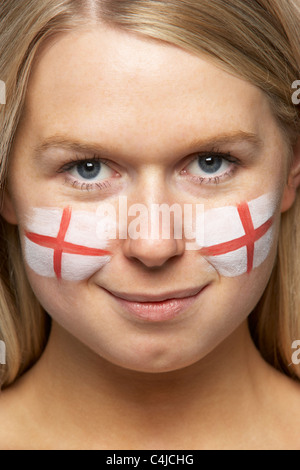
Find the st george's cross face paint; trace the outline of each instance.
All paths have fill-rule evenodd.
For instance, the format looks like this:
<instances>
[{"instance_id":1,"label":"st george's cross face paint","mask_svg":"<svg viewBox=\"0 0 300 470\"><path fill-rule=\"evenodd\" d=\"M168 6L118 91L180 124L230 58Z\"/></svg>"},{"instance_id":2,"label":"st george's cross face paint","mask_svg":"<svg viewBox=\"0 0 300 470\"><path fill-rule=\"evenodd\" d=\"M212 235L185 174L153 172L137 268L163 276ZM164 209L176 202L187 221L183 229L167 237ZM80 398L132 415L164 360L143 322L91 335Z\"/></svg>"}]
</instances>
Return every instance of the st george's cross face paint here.
<instances>
[{"instance_id":1,"label":"st george's cross face paint","mask_svg":"<svg viewBox=\"0 0 300 470\"><path fill-rule=\"evenodd\" d=\"M42 276L72 281L79 281L90 277L110 261L112 256L110 249L112 240L117 239L117 222L114 207L100 206L96 212L75 211L68 207L61 209L38 208L33 210L27 221L25 233L25 257L30 268L38 274ZM249 274L267 259L274 241L274 216L277 204L276 198L270 193L248 202L242 202L234 206L219 207L202 212L201 219L196 216L196 225L202 229L197 231L195 256L202 255L221 276L232 277ZM124 217L128 216L127 212Z\"/></svg>"},{"instance_id":2,"label":"st george's cross face paint","mask_svg":"<svg viewBox=\"0 0 300 470\"><path fill-rule=\"evenodd\" d=\"M96 213L79 211L73 211L70 207L62 209L36 208L28 218L25 234L25 257L30 268L38 274L45 277L61 279L69 281L79 281L90 277L110 261L111 253L108 248L112 223L110 219L104 218L100 221Z\"/></svg>"},{"instance_id":3,"label":"st george's cross face paint","mask_svg":"<svg viewBox=\"0 0 300 470\"><path fill-rule=\"evenodd\" d=\"M201 246L199 253L206 258L219 274L226 277L233 277L242 275L246 273L250 274L253 270L261 265L267 258L270 253L274 240L274 216L276 208L276 197L270 193L248 202L242 202L235 206L228 206L212 209L204 212L204 235L202 244L197 240L198 245Z\"/></svg>"}]
</instances>

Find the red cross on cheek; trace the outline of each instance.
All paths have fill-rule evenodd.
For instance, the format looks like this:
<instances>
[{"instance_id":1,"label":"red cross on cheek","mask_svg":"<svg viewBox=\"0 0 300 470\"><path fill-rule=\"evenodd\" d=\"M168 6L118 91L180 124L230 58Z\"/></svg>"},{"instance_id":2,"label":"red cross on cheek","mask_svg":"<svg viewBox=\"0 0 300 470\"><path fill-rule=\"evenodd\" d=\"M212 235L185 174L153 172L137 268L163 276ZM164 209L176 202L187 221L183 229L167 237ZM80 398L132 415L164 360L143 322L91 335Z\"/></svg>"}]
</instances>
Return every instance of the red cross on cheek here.
<instances>
[{"instance_id":1,"label":"red cross on cheek","mask_svg":"<svg viewBox=\"0 0 300 470\"><path fill-rule=\"evenodd\" d=\"M237 206L239 216L244 229L245 233L242 237L226 242L212 246L200 249L200 254L204 256L210 256L212 257L226 254L237 250L245 246L247 250L247 273L249 273L253 270L255 242L261 239L266 234L273 224L273 216L262 225L255 230L248 204L245 202Z\"/></svg>"},{"instance_id":2,"label":"red cross on cheek","mask_svg":"<svg viewBox=\"0 0 300 470\"><path fill-rule=\"evenodd\" d=\"M53 257L53 265L55 274L57 279L61 279L62 265L62 257L63 253L73 254L87 256L93 256L97 257L102 256L108 256L112 254L108 251L70 243L65 241L66 236L71 220L72 212L71 208L67 207L63 211L62 217L59 230L57 237L46 236L30 232L25 232L26 237L32 242L40 246L52 249L54 250Z\"/></svg>"}]
</instances>

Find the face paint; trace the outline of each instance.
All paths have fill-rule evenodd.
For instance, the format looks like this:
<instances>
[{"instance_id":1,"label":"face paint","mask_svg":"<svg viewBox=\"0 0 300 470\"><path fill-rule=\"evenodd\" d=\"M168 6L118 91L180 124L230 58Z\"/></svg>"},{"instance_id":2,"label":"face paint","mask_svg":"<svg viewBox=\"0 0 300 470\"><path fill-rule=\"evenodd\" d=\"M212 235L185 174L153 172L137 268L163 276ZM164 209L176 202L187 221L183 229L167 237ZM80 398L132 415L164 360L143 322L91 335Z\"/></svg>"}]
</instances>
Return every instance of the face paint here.
<instances>
[{"instance_id":1,"label":"face paint","mask_svg":"<svg viewBox=\"0 0 300 470\"><path fill-rule=\"evenodd\" d=\"M112 254L107 250L112 221L104 217L100 220L95 213L78 211L74 211L70 208L60 209L39 209L34 209L26 224L27 228L25 232L25 257L30 268L38 274L42 276L73 281L79 281L88 278L109 262Z\"/></svg>"},{"instance_id":2,"label":"face paint","mask_svg":"<svg viewBox=\"0 0 300 470\"><path fill-rule=\"evenodd\" d=\"M265 261L269 254L274 240L273 219L276 207L276 199L271 194L267 194L249 202L244 202L235 207L229 206L209 210L204 213L204 242L200 250L200 254L205 257L214 268L218 271L220 275L227 277L233 277L248 273L259 266Z\"/></svg>"}]
</instances>

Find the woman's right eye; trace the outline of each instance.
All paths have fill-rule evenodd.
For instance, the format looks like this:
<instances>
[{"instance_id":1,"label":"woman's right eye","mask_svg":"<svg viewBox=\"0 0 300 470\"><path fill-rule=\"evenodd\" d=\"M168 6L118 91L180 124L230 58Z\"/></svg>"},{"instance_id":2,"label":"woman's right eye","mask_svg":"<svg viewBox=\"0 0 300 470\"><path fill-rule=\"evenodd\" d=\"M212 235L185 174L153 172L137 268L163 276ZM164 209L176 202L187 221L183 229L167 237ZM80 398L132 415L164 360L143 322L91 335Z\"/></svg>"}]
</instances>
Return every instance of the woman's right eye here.
<instances>
[{"instance_id":1,"label":"woman's right eye","mask_svg":"<svg viewBox=\"0 0 300 470\"><path fill-rule=\"evenodd\" d=\"M87 160L75 163L67 169L67 173L74 178L80 182L86 182L90 183L99 182L107 179L114 175L114 171L110 167L101 161L94 159L90 159L92 160Z\"/></svg>"}]
</instances>

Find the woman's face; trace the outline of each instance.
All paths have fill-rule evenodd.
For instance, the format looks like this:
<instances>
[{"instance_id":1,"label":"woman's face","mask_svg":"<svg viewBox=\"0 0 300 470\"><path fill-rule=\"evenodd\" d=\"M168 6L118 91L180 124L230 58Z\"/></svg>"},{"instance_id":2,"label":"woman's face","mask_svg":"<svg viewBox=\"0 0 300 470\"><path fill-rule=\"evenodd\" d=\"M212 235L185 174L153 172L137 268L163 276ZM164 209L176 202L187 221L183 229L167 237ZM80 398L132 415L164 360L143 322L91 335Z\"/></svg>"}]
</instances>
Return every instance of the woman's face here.
<instances>
[{"instance_id":1,"label":"woman's face","mask_svg":"<svg viewBox=\"0 0 300 470\"><path fill-rule=\"evenodd\" d=\"M285 188L288 173L286 148L266 98L257 88L221 70L211 63L172 46L100 26L96 29L71 33L59 37L41 51L30 78L25 109L14 144L9 175L9 189L3 214L10 222L19 225L25 265L29 281L38 299L60 327L105 359L129 369L156 372L175 370L199 361L226 339L245 321L264 291L273 267L281 212L288 204ZM164 237L151 235L142 239L134 236L107 238L101 213L108 204L116 210L119 231L120 196L132 211L127 224L135 219L133 204L141 204L150 211L154 204L201 206L205 211L192 220L200 232L195 249L187 249L187 237ZM149 218L149 232L156 223Z\"/></svg>"}]
</instances>

